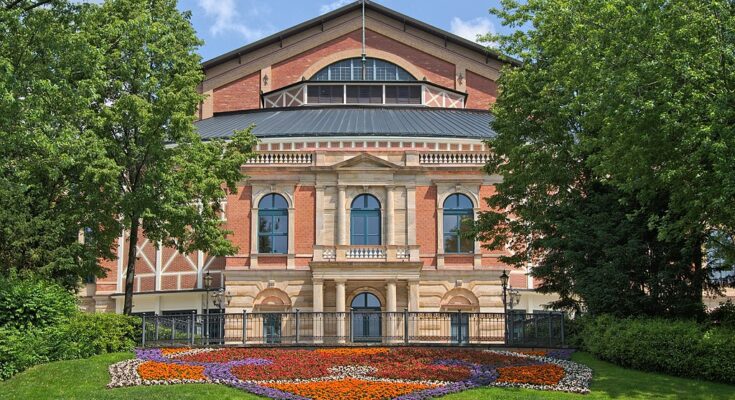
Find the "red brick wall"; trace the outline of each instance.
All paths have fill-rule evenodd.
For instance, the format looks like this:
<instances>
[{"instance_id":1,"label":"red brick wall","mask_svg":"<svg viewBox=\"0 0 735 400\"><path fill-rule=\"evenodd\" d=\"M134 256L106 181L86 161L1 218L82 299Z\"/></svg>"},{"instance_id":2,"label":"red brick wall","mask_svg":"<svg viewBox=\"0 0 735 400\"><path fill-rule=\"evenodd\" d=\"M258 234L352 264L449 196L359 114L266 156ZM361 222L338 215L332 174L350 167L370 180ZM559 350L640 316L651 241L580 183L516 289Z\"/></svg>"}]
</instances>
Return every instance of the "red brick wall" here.
<instances>
[{"instance_id":1,"label":"red brick wall","mask_svg":"<svg viewBox=\"0 0 735 400\"><path fill-rule=\"evenodd\" d=\"M466 108L487 110L491 104L495 102L497 95L497 84L493 81L487 78L467 70L466 73L466 84L468 96L467 101Z\"/></svg>"},{"instance_id":2,"label":"red brick wall","mask_svg":"<svg viewBox=\"0 0 735 400\"><path fill-rule=\"evenodd\" d=\"M392 53L400 56L419 68L429 81L450 88L454 87L454 65L370 30L366 30L366 37L367 53L370 54L370 49L376 49ZM357 30L346 35L323 44L272 66L272 89L276 89L296 82L300 80L307 68L319 60L334 53L350 49L361 49L361 31Z\"/></svg>"},{"instance_id":3,"label":"red brick wall","mask_svg":"<svg viewBox=\"0 0 735 400\"><path fill-rule=\"evenodd\" d=\"M228 238L234 246L239 247L238 254L250 254L251 232L252 186L243 186L238 188L238 194L231 194L227 196L226 217L225 229L232 232Z\"/></svg>"},{"instance_id":4,"label":"red brick wall","mask_svg":"<svg viewBox=\"0 0 735 400\"><path fill-rule=\"evenodd\" d=\"M316 191L314 186L297 186L295 190L295 233L294 231L295 251L298 254L312 254L315 241L315 222L316 202L315 197Z\"/></svg>"},{"instance_id":5,"label":"red brick wall","mask_svg":"<svg viewBox=\"0 0 735 400\"><path fill-rule=\"evenodd\" d=\"M214 113L222 112L243 110L260 108L260 72L255 72L240 79L218 88L214 89Z\"/></svg>"},{"instance_id":6,"label":"red brick wall","mask_svg":"<svg viewBox=\"0 0 735 400\"><path fill-rule=\"evenodd\" d=\"M436 198L437 194L435 186L416 186L416 229L417 243L420 247L420 254L435 254L437 241L436 224L437 213ZM428 266L436 265L436 257L428 259L424 259L424 264Z\"/></svg>"}]
</instances>

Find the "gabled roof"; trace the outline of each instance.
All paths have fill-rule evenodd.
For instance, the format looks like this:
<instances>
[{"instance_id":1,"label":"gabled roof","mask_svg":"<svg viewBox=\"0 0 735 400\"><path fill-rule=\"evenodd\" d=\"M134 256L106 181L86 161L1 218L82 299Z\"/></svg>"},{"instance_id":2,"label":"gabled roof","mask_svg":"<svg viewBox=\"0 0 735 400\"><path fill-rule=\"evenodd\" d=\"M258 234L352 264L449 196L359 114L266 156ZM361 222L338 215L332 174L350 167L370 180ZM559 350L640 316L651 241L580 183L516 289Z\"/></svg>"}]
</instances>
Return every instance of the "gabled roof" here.
<instances>
[{"instance_id":1,"label":"gabled roof","mask_svg":"<svg viewBox=\"0 0 735 400\"><path fill-rule=\"evenodd\" d=\"M203 139L226 138L232 135L233 131L255 126L253 133L260 138L295 137L324 137L347 136L365 137L376 136L465 138L485 139L495 135L490 126L493 117L488 111L418 107L340 106L304 107L276 109L274 108L219 115L195 122L199 133Z\"/></svg>"},{"instance_id":2,"label":"gabled roof","mask_svg":"<svg viewBox=\"0 0 735 400\"><path fill-rule=\"evenodd\" d=\"M203 62L201 66L205 69L236 58L241 55L281 41L285 38L318 26L327 21L360 9L363 1L359 0L327 13L244 46ZM407 25L424 31L456 44L505 62L509 62L513 64L519 64L517 60L507 57L501 58L500 54L472 41L466 39L449 32L425 23L371 1L365 1L365 10L373 10L402 22Z\"/></svg>"}]
</instances>

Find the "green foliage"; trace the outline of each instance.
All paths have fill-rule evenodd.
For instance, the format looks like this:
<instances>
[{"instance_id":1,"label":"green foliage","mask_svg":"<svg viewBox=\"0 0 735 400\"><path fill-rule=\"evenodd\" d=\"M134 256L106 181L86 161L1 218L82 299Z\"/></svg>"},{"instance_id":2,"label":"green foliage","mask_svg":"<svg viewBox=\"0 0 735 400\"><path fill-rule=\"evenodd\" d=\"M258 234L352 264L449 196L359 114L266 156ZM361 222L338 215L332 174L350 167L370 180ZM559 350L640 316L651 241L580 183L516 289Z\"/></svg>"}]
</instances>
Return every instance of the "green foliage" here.
<instances>
[{"instance_id":1,"label":"green foliage","mask_svg":"<svg viewBox=\"0 0 735 400\"><path fill-rule=\"evenodd\" d=\"M729 328L735 330L735 303L730 299L722 303L718 307L708 312L708 317L711 323L716 326L728 327Z\"/></svg>"},{"instance_id":2,"label":"green foliage","mask_svg":"<svg viewBox=\"0 0 735 400\"><path fill-rule=\"evenodd\" d=\"M46 336L46 330L32 328L23 330L0 328L0 380L6 379L21 371L33 366L51 361L49 355L51 351L51 343Z\"/></svg>"},{"instance_id":3,"label":"green foliage","mask_svg":"<svg viewBox=\"0 0 735 400\"><path fill-rule=\"evenodd\" d=\"M130 233L130 242L137 242L140 227L143 235L152 241L175 247L184 253L200 249L214 255L232 254L237 250L226 238L219 215L222 211L221 201L228 192L234 192L241 177L240 167L251 156L255 139L248 130L237 132L231 141L202 141L193 127L197 106L203 98L196 90L203 79L197 47L201 44L190 22L190 14L178 11L175 0L144 2L133 0L111 0L94 9L87 26L92 45L106 56L100 62L103 80L94 109L98 118L94 127L98 140L105 145L106 158L117 173L100 188L98 180L84 181L81 185L99 193L98 200L112 217L119 215L120 219L106 219L106 226L117 232L123 229ZM131 313L136 247L130 246L126 276L124 313Z\"/></svg>"},{"instance_id":4,"label":"green foliage","mask_svg":"<svg viewBox=\"0 0 735 400\"><path fill-rule=\"evenodd\" d=\"M732 356L735 352L735 330L723 328L710 328L692 321L676 321L661 319L618 319L611 316L602 316L586 321L581 335L585 349L600 358L625 367L670 374L679 376L705 379L735 384L735 360Z\"/></svg>"},{"instance_id":5,"label":"green foliage","mask_svg":"<svg viewBox=\"0 0 735 400\"><path fill-rule=\"evenodd\" d=\"M96 262L98 257L112 257L108 241L120 233L101 229L99 222L108 210L100 210L95 199L97 191L83 190L78 183L84 179L100 184L115 175L110 171L103 147L90 128L94 115L88 105L95 103L101 76L98 64L103 54L93 47L86 34L80 30L88 16L89 6L74 4L59 0L49 1L19 0L0 5L0 143L0 229L0 274L28 271L45 276L72 290L78 285L80 277L103 274ZM91 227L97 236L108 239L98 243L78 243L78 233L85 227Z\"/></svg>"},{"instance_id":6,"label":"green foliage","mask_svg":"<svg viewBox=\"0 0 735 400\"><path fill-rule=\"evenodd\" d=\"M492 150L486 172L504 177L489 203L493 211L481 214L477 228L479 238L495 249L510 248L515 252L502 260L520 268L530 261L536 265L532 274L544 281L540 291L560 294L556 308L585 309L592 313L639 314L673 316L703 315L702 292L714 288L702 253L714 232L722 232L727 250L732 244L735 219L731 205L735 186L732 164L735 159L735 39L735 3L729 1L685 2L614 0L531 0L523 2L504 0L503 9L491 11L511 27L526 27L509 35L487 37L497 42L502 52L519 57L523 64L504 69L500 79L500 95L492 110L495 118L491 126L498 134L487 143Z\"/></svg>"},{"instance_id":7,"label":"green foliage","mask_svg":"<svg viewBox=\"0 0 735 400\"><path fill-rule=\"evenodd\" d=\"M203 79L197 48L200 44L191 25L189 13L178 12L175 0L109 0L100 5L62 0L43 1L19 0L0 4L0 157L0 273L34 272L74 290L82 277L105 275L97 260L114 258L115 241L123 229L133 233L132 242L137 241L138 227L151 240L173 246L185 252L200 250L217 255L235 252L220 224L221 199L235 188L243 162L251 156L255 139L248 130L236 134L233 141L201 141L193 126L197 107L202 98L197 89ZM80 231L88 231L82 243L78 240ZM126 312L130 311L130 300L126 298ZM132 282L133 267L126 280Z\"/></svg>"},{"instance_id":8,"label":"green foliage","mask_svg":"<svg viewBox=\"0 0 735 400\"><path fill-rule=\"evenodd\" d=\"M8 278L0 276L0 328L21 330L35 328L41 328L58 324L77 313L76 300L73 294L56 284L43 280L32 278L21 279L17 278Z\"/></svg>"},{"instance_id":9,"label":"green foliage","mask_svg":"<svg viewBox=\"0 0 735 400\"><path fill-rule=\"evenodd\" d=\"M140 324L140 318L116 314L92 314L78 313L66 323L59 326L49 339L55 343L50 357L55 360L85 358L99 354L126 351L130 351L135 347L137 335L136 329Z\"/></svg>"},{"instance_id":10,"label":"green foliage","mask_svg":"<svg viewBox=\"0 0 735 400\"><path fill-rule=\"evenodd\" d=\"M6 379L32 366L52 361L85 358L100 354L134 350L140 322L138 318L115 314L85 314L77 311L72 317L41 328L31 327L22 329L0 328L0 380Z\"/></svg>"}]
</instances>

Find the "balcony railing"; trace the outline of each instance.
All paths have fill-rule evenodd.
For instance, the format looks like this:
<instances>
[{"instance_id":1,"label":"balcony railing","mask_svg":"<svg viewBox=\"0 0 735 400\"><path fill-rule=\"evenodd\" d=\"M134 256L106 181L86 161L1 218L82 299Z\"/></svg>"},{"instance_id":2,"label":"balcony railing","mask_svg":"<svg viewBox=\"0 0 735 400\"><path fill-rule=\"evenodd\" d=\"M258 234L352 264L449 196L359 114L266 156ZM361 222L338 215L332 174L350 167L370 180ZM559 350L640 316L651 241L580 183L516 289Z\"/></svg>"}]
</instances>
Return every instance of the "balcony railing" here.
<instances>
[{"instance_id":1,"label":"balcony railing","mask_svg":"<svg viewBox=\"0 0 735 400\"><path fill-rule=\"evenodd\" d=\"M335 261L339 262L350 261L379 261L386 262L409 261L419 261L419 245L376 245L372 246L348 245L339 245L335 246L314 246L314 261Z\"/></svg>"},{"instance_id":2,"label":"balcony railing","mask_svg":"<svg viewBox=\"0 0 735 400\"><path fill-rule=\"evenodd\" d=\"M255 164L266 164L309 165L313 164L313 154L306 152L284 152L282 153L259 153L255 156L246 162L248 165Z\"/></svg>"},{"instance_id":3,"label":"balcony railing","mask_svg":"<svg viewBox=\"0 0 735 400\"><path fill-rule=\"evenodd\" d=\"M512 314L508 321L503 313L444 312L386 312L353 310L349 312L265 312L225 314L191 314L156 316L143 316L139 343L144 346L251 345L307 345L422 344L467 345L502 345L544 347L565 347L564 315L560 312L537 314Z\"/></svg>"}]
</instances>

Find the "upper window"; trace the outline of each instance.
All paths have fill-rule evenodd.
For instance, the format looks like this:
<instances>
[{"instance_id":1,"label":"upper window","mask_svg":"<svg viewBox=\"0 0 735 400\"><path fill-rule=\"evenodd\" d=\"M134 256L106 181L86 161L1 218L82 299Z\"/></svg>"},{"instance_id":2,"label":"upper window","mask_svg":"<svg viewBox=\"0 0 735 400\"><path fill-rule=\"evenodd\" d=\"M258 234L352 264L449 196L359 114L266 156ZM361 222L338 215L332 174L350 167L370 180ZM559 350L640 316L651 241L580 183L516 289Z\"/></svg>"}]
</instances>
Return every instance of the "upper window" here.
<instances>
[{"instance_id":1,"label":"upper window","mask_svg":"<svg viewBox=\"0 0 735 400\"><path fill-rule=\"evenodd\" d=\"M381 220L380 203L374 196L367 194L363 194L358 196L353 200L351 208L351 245L381 245Z\"/></svg>"},{"instance_id":2,"label":"upper window","mask_svg":"<svg viewBox=\"0 0 735 400\"><path fill-rule=\"evenodd\" d=\"M445 200L444 205L443 221L444 249L445 253L470 253L474 252L474 241L470 235L472 229L473 215L473 205L470 199L466 195L457 193L451 195Z\"/></svg>"},{"instance_id":3,"label":"upper window","mask_svg":"<svg viewBox=\"0 0 735 400\"><path fill-rule=\"evenodd\" d=\"M364 69L362 59L358 57L339 61L328 66L322 69L313 76L311 80L322 81L415 81L416 79L404 69L392 63L383 60L372 58L367 58L365 62Z\"/></svg>"},{"instance_id":4,"label":"upper window","mask_svg":"<svg viewBox=\"0 0 735 400\"><path fill-rule=\"evenodd\" d=\"M288 251L288 205L284 197L278 194L273 193L265 196L261 199L258 205L258 253L269 253L286 254Z\"/></svg>"}]
</instances>

